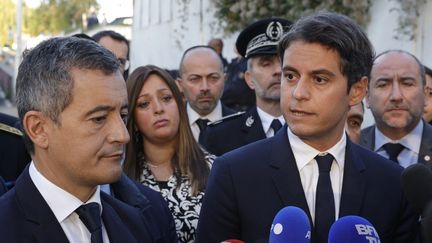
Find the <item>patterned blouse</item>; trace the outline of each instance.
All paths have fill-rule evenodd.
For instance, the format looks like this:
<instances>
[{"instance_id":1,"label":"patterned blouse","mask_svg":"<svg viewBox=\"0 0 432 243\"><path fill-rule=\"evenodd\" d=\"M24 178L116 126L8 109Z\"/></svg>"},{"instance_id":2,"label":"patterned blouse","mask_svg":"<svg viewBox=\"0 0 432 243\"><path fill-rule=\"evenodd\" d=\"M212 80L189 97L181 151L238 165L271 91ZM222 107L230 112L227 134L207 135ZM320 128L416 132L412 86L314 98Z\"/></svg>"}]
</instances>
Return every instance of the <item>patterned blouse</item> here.
<instances>
[{"instance_id":1,"label":"patterned blouse","mask_svg":"<svg viewBox=\"0 0 432 243\"><path fill-rule=\"evenodd\" d=\"M161 193L163 197L167 202L174 219L179 242L185 243L194 242L195 237L196 237L198 221L204 194L204 192L199 192L196 196L192 196L192 191L189 179L186 177L182 177L180 186L178 190L176 190L177 181L175 176L170 177L167 182L157 182L148 167L147 163L142 159L144 163L144 169L140 179L141 183ZM211 169L212 164L216 157L206 152L205 153L205 159Z\"/></svg>"}]
</instances>

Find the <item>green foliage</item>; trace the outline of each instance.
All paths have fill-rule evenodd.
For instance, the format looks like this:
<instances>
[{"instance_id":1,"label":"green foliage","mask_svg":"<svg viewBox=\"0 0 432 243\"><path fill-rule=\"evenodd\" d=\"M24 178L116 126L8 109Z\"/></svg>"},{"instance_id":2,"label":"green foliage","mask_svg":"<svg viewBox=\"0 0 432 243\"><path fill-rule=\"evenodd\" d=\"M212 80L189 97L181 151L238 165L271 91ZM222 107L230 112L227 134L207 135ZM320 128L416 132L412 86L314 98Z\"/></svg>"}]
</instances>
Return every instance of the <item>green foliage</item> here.
<instances>
[{"instance_id":1,"label":"green foliage","mask_svg":"<svg viewBox=\"0 0 432 243\"><path fill-rule=\"evenodd\" d=\"M35 36L41 33L56 35L62 32L67 32L79 27L82 27L82 15L88 12L91 6L98 6L96 0L44 0L39 7L28 12L25 16L25 26L31 36Z\"/></svg>"},{"instance_id":2,"label":"green foliage","mask_svg":"<svg viewBox=\"0 0 432 243\"><path fill-rule=\"evenodd\" d=\"M12 32L15 26L15 5L13 1L11 0L0 0L0 9L2 9L2 13L0 16L0 45L2 46L8 44L8 45L12 44L13 38L13 32ZM12 36L12 40L10 39Z\"/></svg>"},{"instance_id":3,"label":"green foliage","mask_svg":"<svg viewBox=\"0 0 432 243\"><path fill-rule=\"evenodd\" d=\"M367 25L370 17L368 13L371 5L370 0L211 0L216 7L216 16L221 22L222 27L227 35L242 29L252 22L265 17L283 17L294 21L303 15L318 11L319 10L326 10L338 12L346 15L352 18L363 27Z\"/></svg>"}]
</instances>

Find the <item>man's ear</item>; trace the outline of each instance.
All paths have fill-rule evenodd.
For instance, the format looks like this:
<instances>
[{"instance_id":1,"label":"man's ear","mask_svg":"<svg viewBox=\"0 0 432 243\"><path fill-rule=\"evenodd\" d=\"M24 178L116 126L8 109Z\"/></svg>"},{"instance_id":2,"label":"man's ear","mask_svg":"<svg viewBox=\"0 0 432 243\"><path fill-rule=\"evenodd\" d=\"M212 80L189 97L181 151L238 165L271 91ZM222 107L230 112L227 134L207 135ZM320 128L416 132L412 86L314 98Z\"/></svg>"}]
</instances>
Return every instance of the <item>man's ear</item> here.
<instances>
[{"instance_id":1,"label":"man's ear","mask_svg":"<svg viewBox=\"0 0 432 243\"><path fill-rule=\"evenodd\" d=\"M175 83L176 83L178 88L179 88L180 92L183 93L183 89L182 84L183 80L180 78L176 78Z\"/></svg>"},{"instance_id":2,"label":"man's ear","mask_svg":"<svg viewBox=\"0 0 432 243\"><path fill-rule=\"evenodd\" d=\"M352 85L349 92L349 105L352 106L353 106L360 103L366 95L368 83L368 77L364 76L360 79L360 80Z\"/></svg>"},{"instance_id":3,"label":"man's ear","mask_svg":"<svg viewBox=\"0 0 432 243\"><path fill-rule=\"evenodd\" d=\"M250 89L254 90L255 88L254 81L253 83L252 76L249 70L247 70L244 74L244 78L246 82L246 83L249 87Z\"/></svg>"},{"instance_id":4,"label":"man's ear","mask_svg":"<svg viewBox=\"0 0 432 243\"><path fill-rule=\"evenodd\" d=\"M25 129L27 135L31 140L34 144L34 145L44 149L48 148L49 141L48 140L47 128L50 124L47 123L49 118L42 114L42 112L36 111L29 111L24 115L23 122L23 129ZM48 121L51 122L51 120Z\"/></svg>"}]
</instances>

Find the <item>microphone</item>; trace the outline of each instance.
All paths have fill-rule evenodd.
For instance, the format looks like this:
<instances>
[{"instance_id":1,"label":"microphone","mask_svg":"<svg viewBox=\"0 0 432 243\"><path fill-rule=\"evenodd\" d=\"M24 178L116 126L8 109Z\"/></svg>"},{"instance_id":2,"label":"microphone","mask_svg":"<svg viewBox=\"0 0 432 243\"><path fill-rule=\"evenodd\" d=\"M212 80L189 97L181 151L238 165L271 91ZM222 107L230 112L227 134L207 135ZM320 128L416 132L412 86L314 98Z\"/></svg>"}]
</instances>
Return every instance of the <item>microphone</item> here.
<instances>
[{"instance_id":1,"label":"microphone","mask_svg":"<svg viewBox=\"0 0 432 243\"><path fill-rule=\"evenodd\" d=\"M412 165L408 167L402 172L401 179L403 191L405 192L407 199L410 203L414 211L419 214L423 215L427 205L432 199L432 171L426 166L422 164L417 163Z\"/></svg>"},{"instance_id":2,"label":"microphone","mask_svg":"<svg viewBox=\"0 0 432 243\"><path fill-rule=\"evenodd\" d=\"M293 206L289 206L280 210L276 215L271 226L269 239L269 243L310 243L311 235L311 229L309 219L305 212L301 209L297 207Z\"/></svg>"},{"instance_id":3,"label":"microphone","mask_svg":"<svg viewBox=\"0 0 432 243\"><path fill-rule=\"evenodd\" d=\"M432 243L432 171L426 166L422 164L417 163L406 168L401 175L402 187L412 207L415 212L421 215L421 219L420 223L421 227L422 242L427 243Z\"/></svg>"},{"instance_id":4,"label":"microphone","mask_svg":"<svg viewBox=\"0 0 432 243\"><path fill-rule=\"evenodd\" d=\"M225 240L220 243L243 243L245 242L240 240L234 239L227 239L229 240Z\"/></svg>"},{"instance_id":5,"label":"microphone","mask_svg":"<svg viewBox=\"0 0 432 243\"><path fill-rule=\"evenodd\" d=\"M346 216L337 220L331 227L329 232L329 236L328 243L344 243L348 242L353 243L380 243L380 239L377 232L372 224L367 220L361 217L357 216Z\"/></svg>"}]
</instances>

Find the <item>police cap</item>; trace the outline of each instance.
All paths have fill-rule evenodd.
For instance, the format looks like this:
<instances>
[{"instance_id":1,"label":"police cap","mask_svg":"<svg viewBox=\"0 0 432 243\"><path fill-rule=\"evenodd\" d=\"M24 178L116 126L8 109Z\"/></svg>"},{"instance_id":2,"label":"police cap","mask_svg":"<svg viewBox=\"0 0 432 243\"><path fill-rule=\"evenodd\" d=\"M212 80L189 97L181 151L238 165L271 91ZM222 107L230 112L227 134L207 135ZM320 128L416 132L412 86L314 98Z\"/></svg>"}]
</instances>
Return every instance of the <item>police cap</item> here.
<instances>
[{"instance_id":1,"label":"police cap","mask_svg":"<svg viewBox=\"0 0 432 243\"><path fill-rule=\"evenodd\" d=\"M292 24L292 22L288 20L280 18L265 18L267 19L262 19L255 22L250 25L243 30L238 37L236 43L236 47L240 55L246 58L257 55L269 55L277 53L277 46L278 42L286 32L288 32Z\"/></svg>"}]
</instances>

